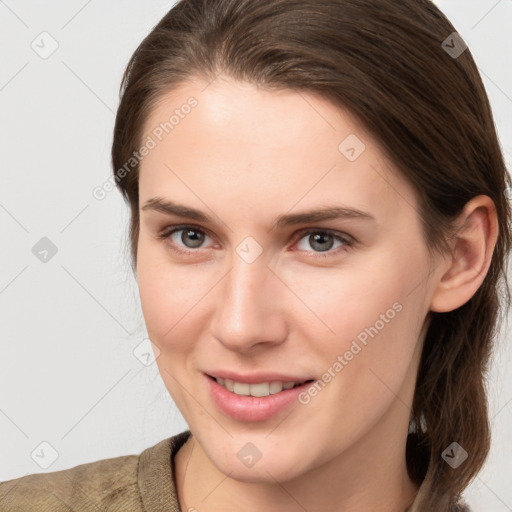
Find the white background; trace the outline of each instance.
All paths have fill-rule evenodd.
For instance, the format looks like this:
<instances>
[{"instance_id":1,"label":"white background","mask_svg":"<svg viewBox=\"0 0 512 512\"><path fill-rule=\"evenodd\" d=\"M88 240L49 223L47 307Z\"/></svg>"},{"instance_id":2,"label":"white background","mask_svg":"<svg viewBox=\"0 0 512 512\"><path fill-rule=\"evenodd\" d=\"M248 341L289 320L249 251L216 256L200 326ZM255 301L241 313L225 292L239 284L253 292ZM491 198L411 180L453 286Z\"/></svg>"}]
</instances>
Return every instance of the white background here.
<instances>
[{"instance_id":1,"label":"white background","mask_svg":"<svg viewBox=\"0 0 512 512\"><path fill-rule=\"evenodd\" d=\"M0 0L0 482L32 473L65 469L90 461L135 453L188 428L162 383L156 364L146 366L132 353L146 336L135 280L130 270L128 247L128 209L117 191L110 192L102 202L94 198L91 191L110 177L110 149L118 90L124 68L134 49L174 3L165 1L73 0L47 2ZM508 0L436 0L437 4L447 15L470 48L484 80L507 161L512 168L512 3ZM505 325L499 341L488 387L494 444L487 464L465 494L474 511L497 512L512 511L512 441L512 355L510 330ZM30 46L45 30L59 43L56 52L44 60ZM48 237L59 250L46 264L35 257L31 248L43 237ZM41 453L40 442L48 442L59 455L47 469L41 468L30 454ZM43 444L45 457L51 456L52 449Z\"/></svg>"}]
</instances>

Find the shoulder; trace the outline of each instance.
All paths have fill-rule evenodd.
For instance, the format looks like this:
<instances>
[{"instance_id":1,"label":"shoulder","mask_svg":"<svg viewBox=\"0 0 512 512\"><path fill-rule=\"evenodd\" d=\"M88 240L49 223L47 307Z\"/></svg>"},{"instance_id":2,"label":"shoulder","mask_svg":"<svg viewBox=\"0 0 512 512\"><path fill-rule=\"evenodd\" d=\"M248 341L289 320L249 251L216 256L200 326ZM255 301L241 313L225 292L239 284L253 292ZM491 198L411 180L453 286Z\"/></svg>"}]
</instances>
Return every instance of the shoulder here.
<instances>
[{"instance_id":1,"label":"shoulder","mask_svg":"<svg viewBox=\"0 0 512 512\"><path fill-rule=\"evenodd\" d=\"M167 494L173 494L172 475L169 460L174 448L175 452L187 438L187 431L164 440L136 455L128 455L81 464L72 468L53 472L32 474L0 483L0 511L5 512L24 512L31 510L42 512L61 512L78 511L83 512L103 510L114 510L118 512L134 512L143 511L143 501L149 499L148 483L161 479L161 484L170 487Z\"/></svg>"},{"instance_id":2,"label":"shoulder","mask_svg":"<svg viewBox=\"0 0 512 512\"><path fill-rule=\"evenodd\" d=\"M138 455L130 455L114 458L101 460L76 466L69 469L54 472L33 474L0 483L0 507L3 512L14 512L31 510L59 512L73 510L75 506L79 510L97 510L98 505L111 500L116 496L123 495L124 499L137 501L137 471Z\"/></svg>"}]
</instances>

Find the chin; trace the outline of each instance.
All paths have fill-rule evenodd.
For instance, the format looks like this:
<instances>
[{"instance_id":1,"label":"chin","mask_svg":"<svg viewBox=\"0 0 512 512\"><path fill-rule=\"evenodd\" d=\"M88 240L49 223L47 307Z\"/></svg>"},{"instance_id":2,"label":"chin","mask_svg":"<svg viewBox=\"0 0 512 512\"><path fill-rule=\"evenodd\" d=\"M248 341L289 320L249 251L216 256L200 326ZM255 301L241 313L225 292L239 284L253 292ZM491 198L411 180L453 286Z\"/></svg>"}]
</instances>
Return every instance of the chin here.
<instances>
[{"instance_id":1,"label":"chin","mask_svg":"<svg viewBox=\"0 0 512 512\"><path fill-rule=\"evenodd\" d=\"M218 465L214 459L213 462L219 470L230 478L237 481L247 483L275 483L276 481L283 482L290 480L301 474L301 467L296 459L284 457L279 452L274 455L269 454L265 461L263 456L251 467L246 466L239 459L236 451L234 451L233 456L221 461Z\"/></svg>"}]
</instances>

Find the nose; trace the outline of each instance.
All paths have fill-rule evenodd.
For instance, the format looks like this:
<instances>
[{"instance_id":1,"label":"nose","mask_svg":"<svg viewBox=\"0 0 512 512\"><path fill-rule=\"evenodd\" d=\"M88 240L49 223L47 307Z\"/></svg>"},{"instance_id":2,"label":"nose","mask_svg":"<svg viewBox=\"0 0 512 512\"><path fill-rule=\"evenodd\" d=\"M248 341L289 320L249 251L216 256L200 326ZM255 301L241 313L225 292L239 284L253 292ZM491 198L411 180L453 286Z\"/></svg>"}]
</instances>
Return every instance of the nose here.
<instances>
[{"instance_id":1,"label":"nose","mask_svg":"<svg viewBox=\"0 0 512 512\"><path fill-rule=\"evenodd\" d=\"M263 348L282 343L286 338L287 331L286 318L284 307L286 299L286 288L283 283L267 265L267 259L264 252L254 261L249 263L234 252L231 261L232 265L230 269L218 285L214 299L216 303L214 317L210 326L213 336L227 348L233 351L242 352L249 352L254 350L256 346Z\"/></svg>"}]
</instances>

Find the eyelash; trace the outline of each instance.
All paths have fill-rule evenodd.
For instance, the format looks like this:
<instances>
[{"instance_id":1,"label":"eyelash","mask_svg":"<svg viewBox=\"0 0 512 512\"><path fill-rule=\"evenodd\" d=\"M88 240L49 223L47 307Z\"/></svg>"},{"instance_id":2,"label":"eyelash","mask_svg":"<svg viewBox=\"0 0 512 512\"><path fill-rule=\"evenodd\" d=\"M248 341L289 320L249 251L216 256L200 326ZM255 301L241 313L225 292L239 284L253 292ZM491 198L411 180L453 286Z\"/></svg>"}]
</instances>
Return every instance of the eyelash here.
<instances>
[{"instance_id":1,"label":"eyelash","mask_svg":"<svg viewBox=\"0 0 512 512\"><path fill-rule=\"evenodd\" d=\"M322 258L331 257L338 254L341 251L347 250L348 247L352 247L355 243L355 239L351 236L327 229L313 228L306 228L295 233L294 240L299 241L307 235L315 233L327 234L332 236L336 239L344 244L336 249L322 252L314 251L302 251L307 253L312 252L315 254L314 258ZM181 225L179 226L169 226L162 231L157 237L160 240L164 240L173 251L179 254L188 255L198 252L201 248L187 250L180 248L173 243L169 241L170 237L175 233L180 231L189 230L202 233L209 236L207 231L193 225Z\"/></svg>"}]
</instances>

